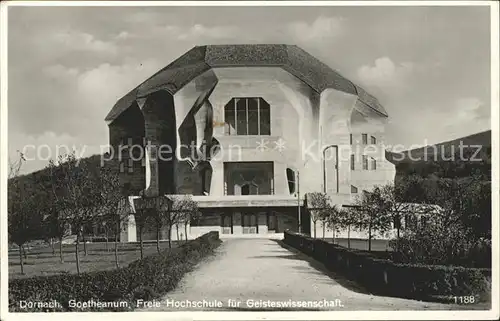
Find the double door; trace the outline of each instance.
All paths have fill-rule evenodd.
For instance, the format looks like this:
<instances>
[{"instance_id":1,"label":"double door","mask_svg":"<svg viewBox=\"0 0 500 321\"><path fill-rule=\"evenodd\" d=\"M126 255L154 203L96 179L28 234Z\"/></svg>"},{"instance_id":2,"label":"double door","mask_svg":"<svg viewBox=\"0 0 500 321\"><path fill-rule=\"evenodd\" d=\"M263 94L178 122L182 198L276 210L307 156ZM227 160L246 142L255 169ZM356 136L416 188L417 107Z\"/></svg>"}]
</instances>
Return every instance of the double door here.
<instances>
[{"instance_id":1,"label":"double door","mask_svg":"<svg viewBox=\"0 0 500 321\"><path fill-rule=\"evenodd\" d=\"M241 213L242 217L242 221L241 219L242 225L242 230L243 234L257 234L258 232L258 215L254 213L247 212L243 212Z\"/></svg>"}]
</instances>

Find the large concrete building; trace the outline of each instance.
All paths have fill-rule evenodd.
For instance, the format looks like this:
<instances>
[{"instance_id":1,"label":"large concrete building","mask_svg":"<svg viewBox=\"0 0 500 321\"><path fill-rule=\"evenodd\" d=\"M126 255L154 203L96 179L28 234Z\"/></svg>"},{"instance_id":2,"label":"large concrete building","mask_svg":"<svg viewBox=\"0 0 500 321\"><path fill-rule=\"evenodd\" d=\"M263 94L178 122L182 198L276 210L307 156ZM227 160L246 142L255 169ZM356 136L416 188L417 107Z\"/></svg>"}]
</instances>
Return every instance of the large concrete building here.
<instances>
[{"instance_id":1,"label":"large concrete building","mask_svg":"<svg viewBox=\"0 0 500 321\"><path fill-rule=\"evenodd\" d=\"M388 115L376 98L297 46L268 44L262 45L211 45L195 47L136 87L117 102L106 118L110 132L110 143L120 160L120 174L122 183L131 195L139 195L143 191L150 195L189 194L197 201L203 213L201 219L191 223L187 232L193 237L212 230L220 231L221 235L282 233L285 229L298 230L300 222L302 232L311 233L311 222L305 201L309 192L327 192L335 204L343 205L351 203L354 196L377 185L393 181L395 173L394 165L386 160L382 146L385 140L384 129ZM136 240L132 223L124 237L128 240Z\"/></svg>"}]
</instances>

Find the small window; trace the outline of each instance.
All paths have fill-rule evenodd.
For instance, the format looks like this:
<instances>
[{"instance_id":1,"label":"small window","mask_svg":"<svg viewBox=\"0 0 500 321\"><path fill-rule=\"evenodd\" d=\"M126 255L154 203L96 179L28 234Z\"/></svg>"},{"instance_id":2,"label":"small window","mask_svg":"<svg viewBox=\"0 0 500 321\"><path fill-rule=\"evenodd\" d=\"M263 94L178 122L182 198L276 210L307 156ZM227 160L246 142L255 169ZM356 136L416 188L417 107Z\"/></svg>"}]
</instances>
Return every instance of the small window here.
<instances>
[{"instance_id":1,"label":"small window","mask_svg":"<svg viewBox=\"0 0 500 321\"><path fill-rule=\"evenodd\" d=\"M123 162L121 162L120 165L120 173L124 173L125 171L124 167L125 167Z\"/></svg>"},{"instance_id":2,"label":"small window","mask_svg":"<svg viewBox=\"0 0 500 321\"><path fill-rule=\"evenodd\" d=\"M365 155L363 155L363 170L368 170L368 157Z\"/></svg>"},{"instance_id":3,"label":"small window","mask_svg":"<svg viewBox=\"0 0 500 321\"><path fill-rule=\"evenodd\" d=\"M376 144L376 138L373 136L371 136L371 144Z\"/></svg>"},{"instance_id":4,"label":"small window","mask_svg":"<svg viewBox=\"0 0 500 321\"><path fill-rule=\"evenodd\" d=\"M371 157L372 167L371 169L374 170L378 169L377 168L377 164L376 159L372 158Z\"/></svg>"},{"instance_id":5,"label":"small window","mask_svg":"<svg viewBox=\"0 0 500 321\"><path fill-rule=\"evenodd\" d=\"M350 164L351 170L355 170L355 155L353 154L351 154L350 159Z\"/></svg>"},{"instance_id":6,"label":"small window","mask_svg":"<svg viewBox=\"0 0 500 321\"><path fill-rule=\"evenodd\" d=\"M353 143L353 134L350 134L350 145L354 144Z\"/></svg>"},{"instance_id":7,"label":"small window","mask_svg":"<svg viewBox=\"0 0 500 321\"><path fill-rule=\"evenodd\" d=\"M351 193L353 194L357 194L358 192L358 188L352 185L351 186Z\"/></svg>"},{"instance_id":8,"label":"small window","mask_svg":"<svg viewBox=\"0 0 500 321\"><path fill-rule=\"evenodd\" d=\"M366 134L362 134L362 144L367 145L368 143L368 135Z\"/></svg>"}]
</instances>

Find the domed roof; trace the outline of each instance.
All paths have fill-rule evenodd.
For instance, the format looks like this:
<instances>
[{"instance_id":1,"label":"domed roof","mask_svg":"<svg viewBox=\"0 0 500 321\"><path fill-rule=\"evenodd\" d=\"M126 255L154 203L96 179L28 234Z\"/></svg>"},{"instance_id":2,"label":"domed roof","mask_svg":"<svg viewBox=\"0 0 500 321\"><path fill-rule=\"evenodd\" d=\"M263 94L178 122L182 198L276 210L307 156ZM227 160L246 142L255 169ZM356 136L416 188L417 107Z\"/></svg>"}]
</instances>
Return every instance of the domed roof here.
<instances>
[{"instance_id":1,"label":"domed roof","mask_svg":"<svg viewBox=\"0 0 500 321\"><path fill-rule=\"evenodd\" d=\"M107 116L106 121L112 121L131 105L138 98L144 97L153 92L160 90L166 90L173 95L197 76L212 68L253 66L266 67L280 67L306 84L319 94L328 87L358 96L360 101L386 117L386 110L380 104L377 99L302 49L295 45L273 44L252 44L250 45L214 45L196 46L164 68L160 70L120 99L118 101Z\"/></svg>"}]
</instances>

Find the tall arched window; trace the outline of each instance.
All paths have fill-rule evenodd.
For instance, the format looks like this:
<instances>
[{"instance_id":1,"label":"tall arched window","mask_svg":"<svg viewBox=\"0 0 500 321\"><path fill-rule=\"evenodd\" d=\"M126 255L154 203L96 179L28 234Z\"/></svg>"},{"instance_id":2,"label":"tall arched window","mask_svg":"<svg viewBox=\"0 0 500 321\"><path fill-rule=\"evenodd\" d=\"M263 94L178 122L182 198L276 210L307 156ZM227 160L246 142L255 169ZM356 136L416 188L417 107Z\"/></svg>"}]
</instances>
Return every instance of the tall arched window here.
<instances>
[{"instance_id":1,"label":"tall arched window","mask_svg":"<svg viewBox=\"0 0 500 321\"><path fill-rule=\"evenodd\" d=\"M232 98L226 105L224 109L225 129L225 135L270 135L270 106L263 98Z\"/></svg>"}]
</instances>

